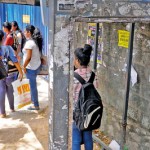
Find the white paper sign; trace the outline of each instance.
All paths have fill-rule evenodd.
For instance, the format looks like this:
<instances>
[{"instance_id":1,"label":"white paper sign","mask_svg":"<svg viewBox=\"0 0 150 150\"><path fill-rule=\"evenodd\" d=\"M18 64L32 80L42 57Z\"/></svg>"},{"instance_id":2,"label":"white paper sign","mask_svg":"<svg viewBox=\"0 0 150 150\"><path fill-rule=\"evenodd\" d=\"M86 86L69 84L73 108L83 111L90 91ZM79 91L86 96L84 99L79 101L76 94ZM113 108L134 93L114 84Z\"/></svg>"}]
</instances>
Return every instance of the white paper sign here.
<instances>
[{"instance_id":1,"label":"white paper sign","mask_svg":"<svg viewBox=\"0 0 150 150\"><path fill-rule=\"evenodd\" d=\"M136 82L137 84L137 73L133 67L132 65L131 68L131 76L132 88Z\"/></svg>"}]
</instances>

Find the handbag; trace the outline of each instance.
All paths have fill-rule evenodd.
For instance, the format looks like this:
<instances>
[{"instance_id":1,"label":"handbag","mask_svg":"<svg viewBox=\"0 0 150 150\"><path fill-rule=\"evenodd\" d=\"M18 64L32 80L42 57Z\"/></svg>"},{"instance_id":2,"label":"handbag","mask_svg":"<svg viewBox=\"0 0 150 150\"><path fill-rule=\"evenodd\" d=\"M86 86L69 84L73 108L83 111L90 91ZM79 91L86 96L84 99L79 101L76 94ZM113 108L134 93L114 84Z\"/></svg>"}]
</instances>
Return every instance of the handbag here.
<instances>
[{"instance_id":1,"label":"handbag","mask_svg":"<svg viewBox=\"0 0 150 150\"><path fill-rule=\"evenodd\" d=\"M18 70L14 64L11 60L9 56L7 60L8 68L8 73L18 72Z\"/></svg>"},{"instance_id":2,"label":"handbag","mask_svg":"<svg viewBox=\"0 0 150 150\"><path fill-rule=\"evenodd\" d=\"M47 56L42 55L41 58L41 65L40 70L38 74L39 75L48 75L48 69Z\"/></svg>"},{"instance_id":3,"label":"handbag","mask_svg":"<svg viewBox=\"0 0 150 150\"><path fill-rule=\"evenodd\" d=\"M3 63L1 59L0 60L0 80L6 78L8 75Z\"/></svg>"}]
</instances>

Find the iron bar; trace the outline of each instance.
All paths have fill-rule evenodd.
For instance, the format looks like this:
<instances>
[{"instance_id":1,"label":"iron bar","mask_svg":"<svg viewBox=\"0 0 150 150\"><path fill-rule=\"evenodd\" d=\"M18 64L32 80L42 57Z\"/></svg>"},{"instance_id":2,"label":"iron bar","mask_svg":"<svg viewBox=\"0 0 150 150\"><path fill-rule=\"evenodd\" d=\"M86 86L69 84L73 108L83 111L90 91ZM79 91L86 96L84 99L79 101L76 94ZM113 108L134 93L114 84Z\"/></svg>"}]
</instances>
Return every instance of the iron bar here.
<instances>
[{"instance_id":1,"label":"iron bar","mask_svg":"<svg viewBox=\"0 0 150 150\"><path fill-rule=\"evenodd\" d=\"M127 118L128 107L129 95L130 89L131 73L132 60L133 50L134 36L134 32L135 24L133 23L131 23L130 32L130 37L129 48L128 55L127 70L127 74L126 89L125 102L123 115L122 124L123 130L122 145L122 150L126 142L126 134Z\"/></svg>"},{"instance_id":2,"label":"iron bar","mask_svg":"<svg viewBox=\"0 0 150 150\"><path fill-rule=\"evenodd\" d=\"M96 24L95 37L94 47L94 51L93 64L93 70L96 71L97 65L97 57L98 43L99 29L99 23Z\"/></svg>"}]
</instances>

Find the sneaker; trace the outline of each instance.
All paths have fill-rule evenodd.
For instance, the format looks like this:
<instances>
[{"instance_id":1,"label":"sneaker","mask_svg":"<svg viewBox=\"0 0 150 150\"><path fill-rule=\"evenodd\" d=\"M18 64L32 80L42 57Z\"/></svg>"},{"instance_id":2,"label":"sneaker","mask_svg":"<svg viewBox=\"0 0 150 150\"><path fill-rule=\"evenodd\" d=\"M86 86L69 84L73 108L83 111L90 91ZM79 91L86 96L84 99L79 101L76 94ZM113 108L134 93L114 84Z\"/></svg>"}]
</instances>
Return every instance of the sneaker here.
<instances>
[{"instance_id":1,"label":"sneaker","mask_svg":"<svg viewBox=\"0 0 150 150\"><path fill-rule=\"evenodd\" d=\"M40 110L40 108L39 107L31 106L27 108L29 109L27 110Z\"/></svg>"}]
</instances>

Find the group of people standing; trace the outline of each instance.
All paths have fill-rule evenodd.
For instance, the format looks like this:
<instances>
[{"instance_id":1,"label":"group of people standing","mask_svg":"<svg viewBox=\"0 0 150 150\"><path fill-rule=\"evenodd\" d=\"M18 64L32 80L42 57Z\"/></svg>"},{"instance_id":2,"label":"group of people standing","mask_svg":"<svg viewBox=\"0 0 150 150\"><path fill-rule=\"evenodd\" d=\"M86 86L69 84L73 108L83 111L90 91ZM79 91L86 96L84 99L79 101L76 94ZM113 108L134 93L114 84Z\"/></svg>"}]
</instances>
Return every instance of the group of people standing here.
<instances>
[{"instance_id":1,"label":"group of people standing","mask_svg":"<svg viewBox=\"0 0 150 150\"><path fill-rule=\"evenodd\" d=\"M23 76L23 72L25 74L27 79L29 79L30 83L31 94L31 98L33 105L28 108L30 110L40 110L39 106L38 95L36 80L37 75L40 69L41 63L42 48L43 44L43 39L38 28L36 28L32 25L27 25L24 31L24 35L21 31L16 21L14 21L11 23L7 22L3 23L3 30L4 31L0 30L0 60L1 58L6 68L8 71L8 67L7 62L9 56L11 60L14 63L18 70L19 74L18 79L22 80ZM79 74L85 81L88 81L91 75L92 70L90 69L89 65L92 48L90 45L85 44L84 48L77 48L74 53L74 65L76 69L75 72ZM6 118L5 103L5 95L7 94L11 112L15 112L14 105L14 100L12 83L16 77L16 73L11 73L4 79L0 80L0 118ZM80 131L77 127L73 120L72 133L72 150L81 150L81 144L84 144L86 150L93 150L92 131ZM80 82L74 77L73 103L74 105L74 109L77 104L78 98L79 96L79 92L82 86ZM18 44L16 44L12 35L14 32L18 40ZM94 82L95 87L97 87L97 79L95 79ZM26 40L27 41L23 42L22 41L23 36L25 36ZM5 36L3 35L5 31Z\"/></svg>"},{"instance_id":2,"label":"group of people standing","mask_svg":"<svg viewBox=\"0 0 150 150\"><path fill-rule=\"evenodd\" d=\"M12 112L16 111L15 110L14 105L14 99L12 83L14 81L18 78L20 81L24 78L23 77L25 73L26 78L29 79L31 94L31 100L33 105L28 108L30 110L39 110L38 92L37 89L36 78L41 66L41 59L43 43L43 39L41 35L40 30L32 25L27 25L23 33L19 28L18 23L15 21L10 22L4 22L3 25L3 30L0 30L0 58L2 61L7 71L8 72L8 60L10 59L16 67L18 71L17 73L15 72L8 73L8 74L9 75L5 78L0 80L0 118L4 118L6 117L5 104L5 98L6 94L9 102L10 110Z\"/></svg>"}]
</instances>

